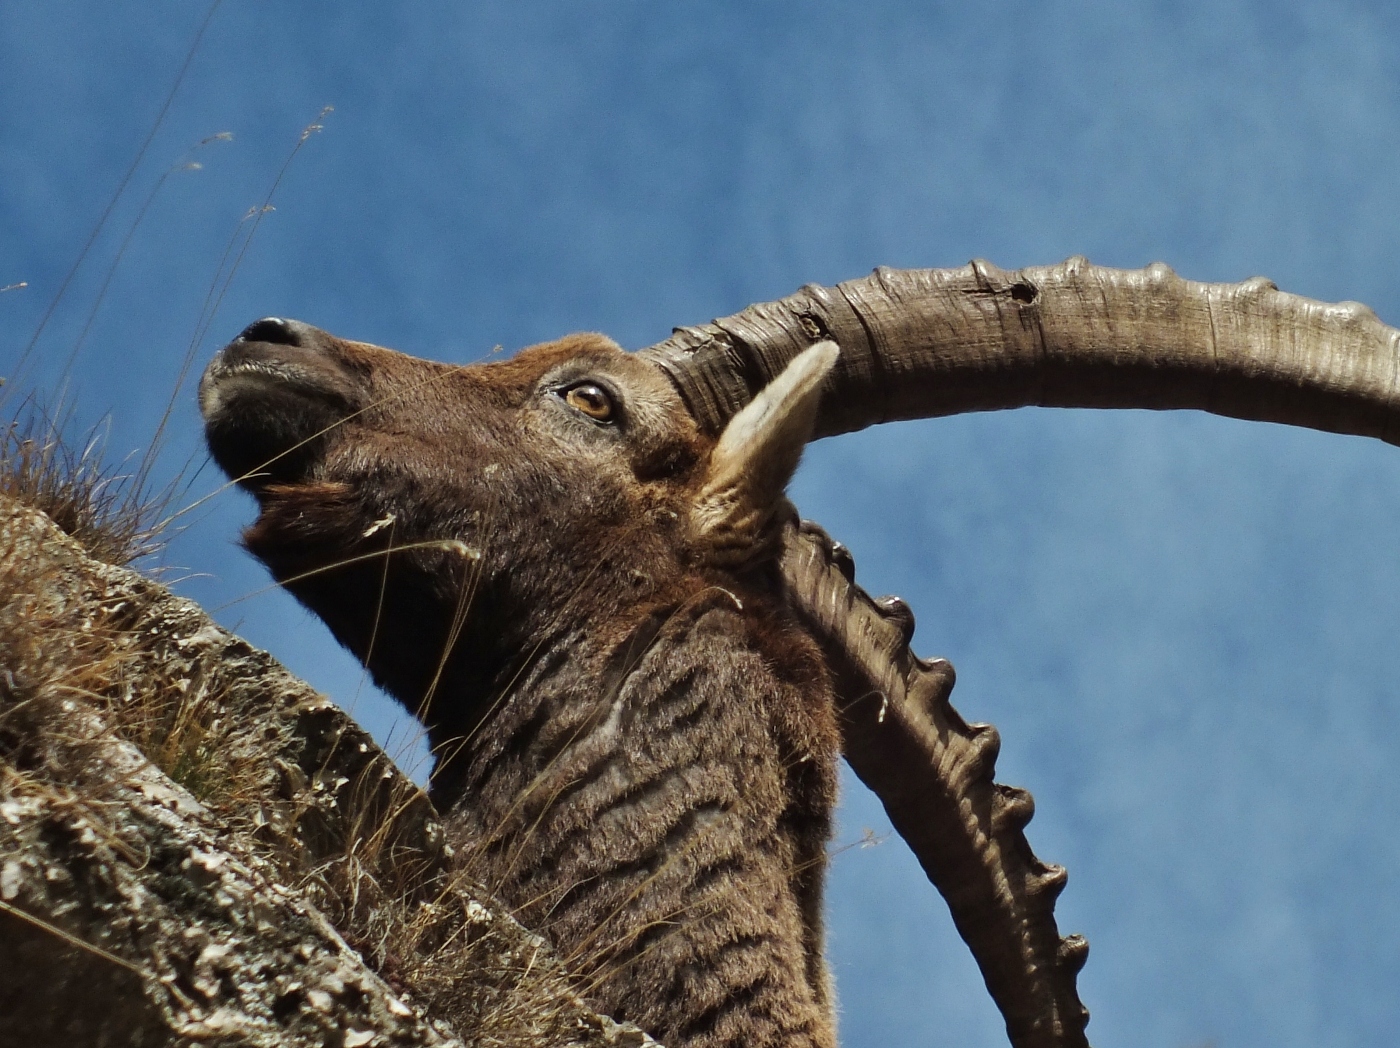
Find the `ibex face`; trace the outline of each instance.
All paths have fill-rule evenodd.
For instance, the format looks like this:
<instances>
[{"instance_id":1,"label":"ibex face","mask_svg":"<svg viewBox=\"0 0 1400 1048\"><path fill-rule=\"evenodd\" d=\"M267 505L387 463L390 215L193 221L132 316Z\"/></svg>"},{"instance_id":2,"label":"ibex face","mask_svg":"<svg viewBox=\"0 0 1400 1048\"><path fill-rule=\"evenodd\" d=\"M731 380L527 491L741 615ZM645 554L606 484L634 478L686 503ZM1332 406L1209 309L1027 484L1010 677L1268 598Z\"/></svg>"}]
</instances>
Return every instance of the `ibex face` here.
<instances>
[{"instance_id":1,"label":"ibex face","mask_svg":"<svg viewBox=\"0 0 1400 1048\"><path fill-rule=\"evenodd\" d=\"M338 338L298 322L269 319L250 326L209 368L200 390L211 450L219 464L258 498L262 515L245 536L247 545L368 664L382 683L447 736L466 731L479 710L464 708L466 696L485 696L499 676L516 671L519 653L578 614L616 619L618 610L668 601L683 577L706 568L686 511L713 440L702 440L675 392L659 371L597 335L579 335L525 351L509 361L457 368ZM387 560L375 552L405 547ZM451 704L431 701L450 692Z\"/></svg>"}]
</instances>

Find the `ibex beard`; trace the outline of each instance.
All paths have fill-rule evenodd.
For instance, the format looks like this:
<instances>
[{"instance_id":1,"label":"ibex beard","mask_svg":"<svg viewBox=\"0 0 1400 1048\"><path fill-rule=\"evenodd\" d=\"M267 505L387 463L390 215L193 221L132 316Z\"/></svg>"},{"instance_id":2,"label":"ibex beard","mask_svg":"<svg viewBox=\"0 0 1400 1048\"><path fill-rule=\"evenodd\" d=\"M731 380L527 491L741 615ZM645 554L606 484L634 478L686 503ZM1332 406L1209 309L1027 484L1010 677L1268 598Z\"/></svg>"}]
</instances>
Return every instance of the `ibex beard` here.
<instances>
[{"instance_id":1,"label":"ibex beard","mask_svg":"<svg viewBox=\"0 0 1400 1048\"><path fill-rule=\"evenodd\" d=\"M577 335L488 364L457 368L334 337L298 322L267 319L251 326L211 362L199 389L209 445L218 464L258 499L260 516L244 535L246 546L367 665L375 680L424 721L438 761L431 790L473 875L552 941L602 1011L638 1024L670 1046L833 1046L835 1037L821 943L821 890L836 785L837 723L821 652L788 611L776 562L780 530L793 512L782 494L811 431L819 390L837 352L829 342L805 351L716 437L702 435L662 371L598 335Z\"/></svg>"}]
</instances>

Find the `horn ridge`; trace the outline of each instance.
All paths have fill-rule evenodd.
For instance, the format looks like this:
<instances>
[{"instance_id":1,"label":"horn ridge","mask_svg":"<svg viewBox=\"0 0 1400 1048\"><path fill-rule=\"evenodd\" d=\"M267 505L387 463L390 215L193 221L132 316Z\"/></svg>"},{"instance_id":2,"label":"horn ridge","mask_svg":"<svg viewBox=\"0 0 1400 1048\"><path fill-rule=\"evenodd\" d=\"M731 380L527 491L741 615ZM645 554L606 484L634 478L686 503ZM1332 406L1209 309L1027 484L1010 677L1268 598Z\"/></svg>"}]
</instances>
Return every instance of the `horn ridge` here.
<instances>
[{"instance_id":1,"label":"horn ridge","mask_svg":"<svg viewBox=\"0 0 1400 1048\"><path fill-rule=\"evenodd\" d=\"M822 643L835 677L845 756L855 773L879 796L892 823L948 904L956 926L973 953L1015 1048L1087 1048L1088 1012L1079 999L1075 980L1089 948L1082 936L1059 936L1053 906L1068 877L1063 867L1039 861L1022 832L1035 810L1030 793L993 782L999 737L991 725L967 724L949 702L955 674L946 660L920 660L909 647L913 618L904 602L875 602L853 580L853 566L818 525L793 521L785 529L782 568L789 601Z\"/></svg>"}]
</instances>

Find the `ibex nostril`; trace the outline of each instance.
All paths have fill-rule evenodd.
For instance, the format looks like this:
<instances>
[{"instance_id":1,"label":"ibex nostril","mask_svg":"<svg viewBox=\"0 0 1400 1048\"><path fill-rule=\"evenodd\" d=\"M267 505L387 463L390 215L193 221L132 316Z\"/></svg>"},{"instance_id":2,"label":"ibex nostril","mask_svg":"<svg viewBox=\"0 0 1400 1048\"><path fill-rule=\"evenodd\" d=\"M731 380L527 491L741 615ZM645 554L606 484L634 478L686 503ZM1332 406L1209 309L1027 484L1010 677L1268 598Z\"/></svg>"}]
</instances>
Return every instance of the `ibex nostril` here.
<instances>
[{"instance_id":1,"label":"ibex nostril","mask_svg":"<svg viewBox=\"0 0 1400 1048\"><path fill-rule=\"evenodd\" d=\"M289 345L301 345L302 341L299 335L300 323L277 317L266 317L254 322L243 330L237 337L236 341L255 342Z\"/></svg>"}]
</instances>

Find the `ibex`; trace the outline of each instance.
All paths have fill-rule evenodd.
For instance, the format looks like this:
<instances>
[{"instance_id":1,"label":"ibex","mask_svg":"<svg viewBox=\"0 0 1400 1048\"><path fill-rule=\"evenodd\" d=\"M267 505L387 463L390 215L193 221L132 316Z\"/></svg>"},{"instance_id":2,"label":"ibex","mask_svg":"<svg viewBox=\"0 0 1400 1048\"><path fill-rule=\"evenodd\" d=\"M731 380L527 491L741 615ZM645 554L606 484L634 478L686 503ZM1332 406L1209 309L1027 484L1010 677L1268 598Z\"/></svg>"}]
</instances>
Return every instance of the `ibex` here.
<instances>
[{"instance_id":1,"label":"ibex","mask_svg":"<svg viewBox=\"0 0 1400 1048\"><path fill-rule=\"evenodd\" d=\"M244 542L427 727L439 761L431 788L490 885L571 959L592 958L589 991L603 1011L641 1024L670 1046L831 1046L836 1039L821 951L821 882L839 750L878 795L949 905L1018 1046L1088 1044L1074 979L1088 951L1081 937L1059 937L1052 911L1065 871L1035 859L1022 833L1034 810L1029 794L991 781L999 741L991 726L966 724L948 703L952 668L911 654L912 615L899 600L871 601L854 583L851 558L812 525L800 525L783 492L805 442L887 421L1029 405L1194 409L1399 440L1396 333L1357 304L1326 305L1280 293L1266 280L1215 286L1182 281L1164 266L1122 272L1071 261L1009 273L979 261L958 270L892 271L753 308L630 355L599 335L575 335L498 362L459 367L423 361L277 318L254 323L210 363L199 391L213 457L260 501Z\"/></svg>"}]
</instances>

